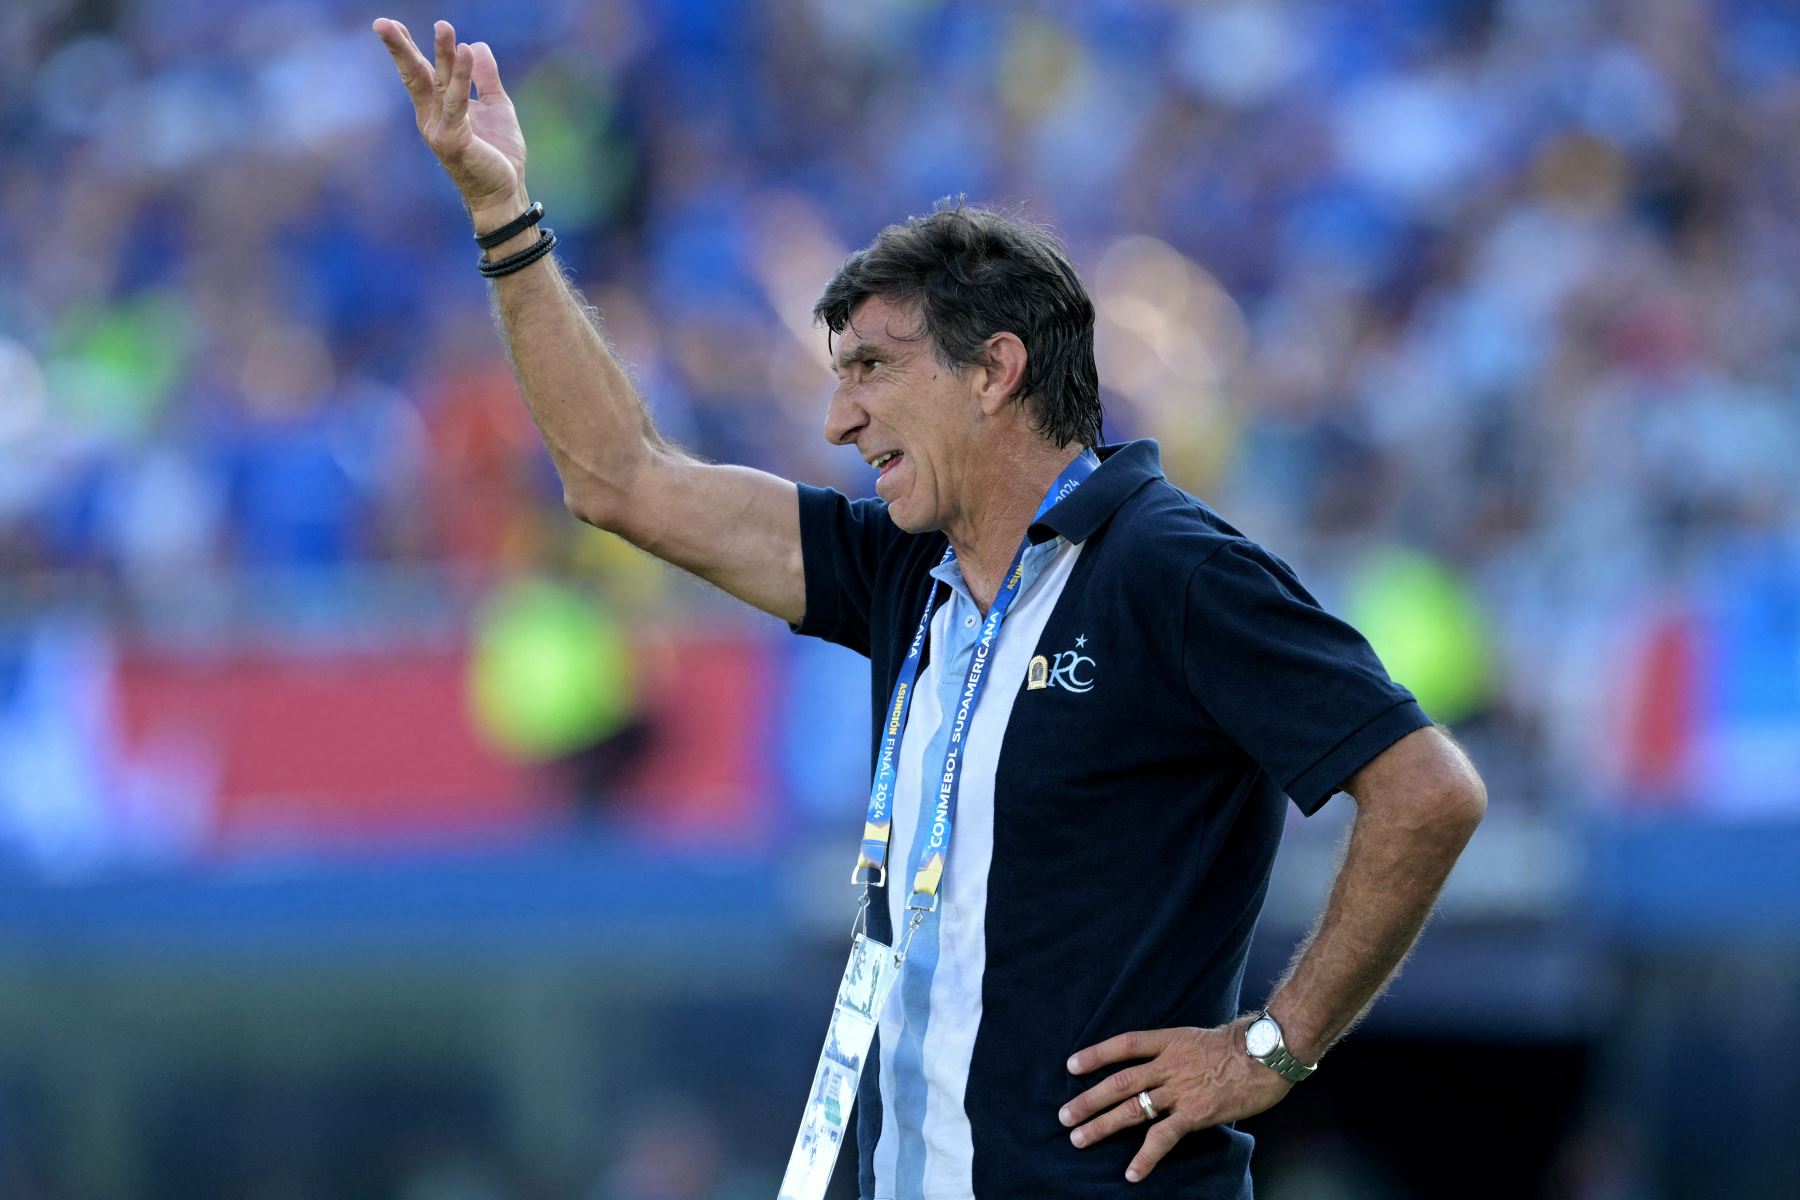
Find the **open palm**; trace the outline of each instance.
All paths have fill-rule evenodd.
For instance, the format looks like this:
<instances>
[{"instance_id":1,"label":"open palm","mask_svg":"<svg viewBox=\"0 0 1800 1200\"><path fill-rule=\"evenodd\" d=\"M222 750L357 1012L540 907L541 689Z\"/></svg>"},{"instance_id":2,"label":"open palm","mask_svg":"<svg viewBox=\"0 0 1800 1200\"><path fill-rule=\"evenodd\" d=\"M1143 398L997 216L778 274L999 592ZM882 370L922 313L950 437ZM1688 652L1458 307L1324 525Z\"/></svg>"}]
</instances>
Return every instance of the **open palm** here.
<instances>
[{"instance_id":1,"label":"open palm","mask_svg":"<svg viewBox=\"0 0 1800 1200\"><path fill-rule=\"evenodd\" d=\"M413 102L418 129L473 212L487 205L509 203L522 196L526 152L522 133L513 104L502 88L496 59L486 43L458 44L452 25L440 20L434 27L435 65L426 59L403 24L384 17L375 21L373 29L390 53ZM472 81L477 96L469 99Z\"/></svg>"}]
</instances>

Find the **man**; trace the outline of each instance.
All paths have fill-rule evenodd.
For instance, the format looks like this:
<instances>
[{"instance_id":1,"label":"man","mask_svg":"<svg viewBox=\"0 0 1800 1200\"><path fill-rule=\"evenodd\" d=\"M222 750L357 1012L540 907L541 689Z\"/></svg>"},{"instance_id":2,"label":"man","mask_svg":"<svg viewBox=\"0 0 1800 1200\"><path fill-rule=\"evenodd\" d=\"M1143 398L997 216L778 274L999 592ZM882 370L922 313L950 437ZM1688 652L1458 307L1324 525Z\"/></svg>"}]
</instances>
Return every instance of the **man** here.
<instances>
[{"instance_id":1,"label":"man","mask_svg":"<svg viewBox=\"0 0 1800 1200\"><path fill-rule=\"evenodd\" d=\"M1409 949L1486 803L1475 771L1350 629L1319 609L1285 566L1162 478L1151 442L1101 448L1092 305L1060 248L1044 233L991 213L957 208L890 228L843 266L814 311L834 334L837 381L825 433L872 463L881 501L853 501L744 468L699 463L663 441L527 215L523 139L490 50L436 25L434 65L395 21L374 23L399 68L425 139L451 176L486 242L497 306L522 387L576 513L796 626L869 655L876 708L879 789L890 778L894 867L930 862L928 837L955 831L941 878L923 869L910 890L933 889L858 1095L862 1195L887 1199L1117 1195L1124 1178L1148 1196L1248 1197L1250 1140L1230 1123L1276 1104L1368 1006ZM1320 923L1261 1014L1237 1016L1239 984L1283 820L1283 792L1309 813L1342 786L1358 804L1351 840ZM887 939L910 921L908 887L875 888L870 931Z\"/></svg>"}]
</instances>

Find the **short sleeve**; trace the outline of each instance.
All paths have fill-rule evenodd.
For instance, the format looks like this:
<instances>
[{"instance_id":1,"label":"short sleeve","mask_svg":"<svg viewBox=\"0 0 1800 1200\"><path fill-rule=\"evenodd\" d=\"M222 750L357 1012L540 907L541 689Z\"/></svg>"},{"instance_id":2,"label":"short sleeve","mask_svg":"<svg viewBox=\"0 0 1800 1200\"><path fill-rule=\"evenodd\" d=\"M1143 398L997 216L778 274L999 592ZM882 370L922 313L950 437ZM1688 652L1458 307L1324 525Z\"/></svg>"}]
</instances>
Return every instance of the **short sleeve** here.
<instances>
[{"instance_id":1,"label":"short sleeve","mask_svg":"<svg viewBox=\"0 0 1800 1200\"><path fill-rule=\"evenodd\" d=\"M852 500L835 491L799 485L799 498L806 612L794 632L845 646L867 656L870 651L870 617L877 569L884 556L903 535L889 517L885 503L870 499Z\"/></svg>"},{"instance_id":2,"label":"short sleeve","mask_svg":"<svg viewBox=\"0 0 1800 1200\"><path fill-rule=\"evenodd\" d=\"M1236 538L1224 544L1193 571L1187 587L1183 655L1190 692L1201 713L1270 775L1305 814L1315 812L1349 777L1405 734L1431 723L1410 692L1392 680L1367 642L1353 627L1322 609L1283 561L1253 543Z\"/></svg>"}]
</instances>

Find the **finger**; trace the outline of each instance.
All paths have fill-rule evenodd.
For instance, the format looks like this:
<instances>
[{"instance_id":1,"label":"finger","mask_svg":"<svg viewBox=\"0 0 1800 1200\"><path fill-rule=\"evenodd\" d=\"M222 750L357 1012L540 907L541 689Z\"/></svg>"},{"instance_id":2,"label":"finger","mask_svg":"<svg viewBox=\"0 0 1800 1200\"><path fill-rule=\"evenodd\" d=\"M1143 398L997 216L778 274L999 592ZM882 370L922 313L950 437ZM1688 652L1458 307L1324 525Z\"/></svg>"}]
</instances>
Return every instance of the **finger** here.
<instances>
[{"instance_id":1,"label":"finger","mask_svg":"<svg viewBox=\"0 0 1800 1200\"><path fill-rule=\"evenodd\" d=\"M1093 1120L1072 1131L1069 1139L1076 1147L1086 1147L1129 1127L1146 1123L1150 1120L1144 1113L1138 1096L1134 1094L1131 1098L1114 1107ZM1166 1088L1150 1091L1152 1106L1161 1117L1166 1114L1166 1105L1173 1104L1173 1096Z\"/></svg>"},{"instance_id":2,"label":"finger","mask_svg":"<svg viewBox=\"0 0 1800 1200\"><path fill-rule=\"evenodd\" d=\"M1068 1070L1073 1074L1086 1074L1104 1065L1136 1059L1148 1059L1160 1054L1176 1030L1137 1031L1120 1034L1078 1052L1068 1060Z\"/></svg>"},{"instance_id":3,"label":"finger","mask_svg":"<svg viewBox=\"0 0 1800 1200\"><path fill-rule=\"evenodd\" d=\"M484 42L473 43L473 80L478 98L484 100L505 96L495 56L490 46Z\"/></svg>"},{"instance_id":4,"label":"finger","mask_svg":"<svg viewBox=\"0 0 1800 1200\"><path fill-rule=\"evenodd\" d=\"M386 19L377 19L374 23L375 32L392 57L401 78L415 104L419 105L428 101L432 94L432 71L430 66L407 37L399 23Z\"/></svg>"},{"instance_id":5,"label":"finger","mask_svg":"<svg viewBox=\"0 0 1800 1200\"><path fill-rule=\"evenodd\" d=\"M1126 1179L1130 1182L1139 1182L1149 1174L1160 1161L1179 1141L1188 1129L1171 1119L1159 1121L1151 1126L1145 1137L1144 1143L1127 1168Z\"/></svg>"},{"instance_id":6,"label":"finger","mask_svg":"<svg viewBox=\"0 0 1800 1200\"><path fill-rule=\"evenodd\" d=\"M440 20L434 24L435 86L441 91L447 88L452 70L456 44L454 30L449 22Z\"/></svg>"},{"instance_id":7,"label":"finger","mask_svg":"<svg viewBox=\"0 0 1800 1200\"><path fill-rule=\"evenodd\" d=\"M1158 1086L1164 1081L1159 1073L1153 1077L1152 1063L1116 1072L1067 1103L1059 1112L1059 1118L1066 1127L1078 1125L1093 1115L1136 1095L1141 1090Z\"/></svg>"},{"instance_id":8,"label":"finger","mask_svg":"<svg viewBox=\"0 0 1800 1200\"><path fill-rule=\"evenodd\" d=\"M465 43L455 46L452 69L443 98L443 112L446 125L453 126L464 120L469 100L474 57L472 49Z\"/></svg>"}]
</instances>

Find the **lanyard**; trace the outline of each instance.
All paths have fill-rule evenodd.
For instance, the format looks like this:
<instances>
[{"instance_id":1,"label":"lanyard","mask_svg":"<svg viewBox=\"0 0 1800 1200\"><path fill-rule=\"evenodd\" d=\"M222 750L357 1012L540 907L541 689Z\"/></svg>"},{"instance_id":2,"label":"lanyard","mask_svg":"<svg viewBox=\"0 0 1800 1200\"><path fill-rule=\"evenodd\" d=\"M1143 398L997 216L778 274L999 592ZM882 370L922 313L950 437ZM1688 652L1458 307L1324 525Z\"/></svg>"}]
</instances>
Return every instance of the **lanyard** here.
<instances>
[{"instance_id":1,"label":"lanyard","mask_svg":"<svg viewBox=\"0 0 1800 1200\"><path fill-rule=\"evenodd\" d=\"M938 779L937 798L929 819L930 835L920 847L909 908L914 912L914 928L925 912L934 910L953 828L968 727L987 676L986 672L1001 624L1021 588L1023 555L1030 543L1028 534L1021 542L981 630L951 726L947 753ZM899 671L882 735L863 838L853 883L867 887L885 885L898 749L916 687L922 651L939 594L938 580L933 579L919 624ZM1091 450L1085 450L1065 468L1043 498L1033 518L1034 525L1096 470L1100 463ZM955 550L948 546L939 565L953 561Z\"/></svg>"},{"instance_id":2,"label":"lanyard","mask_svg":"<svg viewBox=\"0 0 1800 1200\"><path fill-rule=\"evenodd\" d=\"M901 972L913 938L930 912L934 911L952 830L965 742L1001 623L1021 588L1027 538L1021 542L980 633L952 724L929 835L920 849L906 931L895 950L855 931L849 960L840 986L807 1106L779 1192L780 1200L823 1200L883 1008ZM853 882L864 888L855 926L861 926L874 888L885 884L898 746L916 686L922 650L937 602L939 581L933 578L917 631L898 673L870 795L868 817ZM1100 463L1091 450L1084 450L1060 475L1036 509L1034 524L1097 469ZM947 548L939 566L954 559L954 548Z\"/></svg>"}]
</instances>

